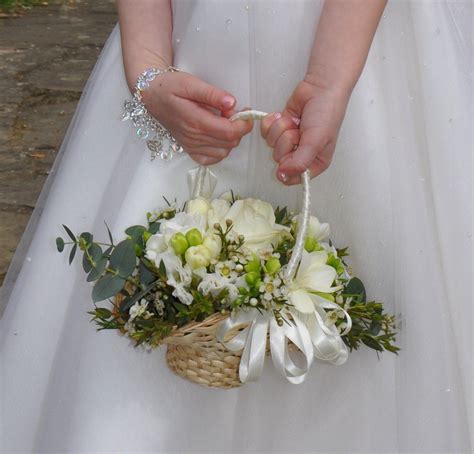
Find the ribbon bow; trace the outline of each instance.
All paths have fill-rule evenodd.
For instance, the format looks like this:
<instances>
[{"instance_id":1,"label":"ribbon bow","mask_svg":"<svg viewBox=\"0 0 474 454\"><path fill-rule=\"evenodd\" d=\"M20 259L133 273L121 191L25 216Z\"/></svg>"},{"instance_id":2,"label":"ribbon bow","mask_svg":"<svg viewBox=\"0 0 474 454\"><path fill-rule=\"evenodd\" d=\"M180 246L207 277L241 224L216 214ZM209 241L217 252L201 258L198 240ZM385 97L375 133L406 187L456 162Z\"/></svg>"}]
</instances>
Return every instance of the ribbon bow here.
<instances>
[{"instance_id":1,"label":"ribbon bow","mask_svg":"<svg viewBox=\"0 0 474 454\"><path fill-rule=\"evenodd\" d=\"M280 327L271 312L262 313L255 309L247 311L241 311L234 317L230 317L221 322L217 328L216 339L231 351L239 351L243 350L239 370L240 382L255 381L260 377L263 367L266 351L268 333L269 335L271 356L275 367L288 381L294 384L298 384L304 381L313 361L314 355L310 333L305 325L295 313L291 314L292 320L286 320ZM288 350L288 340L295 344L304 355L305 363L303 367L297 366L290 357ZM224 339L232 330L243 325L248 325L229 340Z\"/></svg>"}]
</instances>

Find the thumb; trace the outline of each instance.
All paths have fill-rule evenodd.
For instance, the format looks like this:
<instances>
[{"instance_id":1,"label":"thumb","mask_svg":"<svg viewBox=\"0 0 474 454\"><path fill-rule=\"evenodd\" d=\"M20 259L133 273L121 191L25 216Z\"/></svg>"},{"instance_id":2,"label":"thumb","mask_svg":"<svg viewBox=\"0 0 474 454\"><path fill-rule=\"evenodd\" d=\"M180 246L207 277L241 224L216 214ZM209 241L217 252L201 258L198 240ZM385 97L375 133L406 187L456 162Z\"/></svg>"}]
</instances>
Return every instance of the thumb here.
<instances>
[{"instance_id":1,"label":"thumb","mask_svg":"<svg viewBox=\"0 0 474 454\"><path fill-rule=\"evenodd\" d=\"M278 169L278 173L284 175L288 177L300 175L306 170L310 168L315 158L316 152L315 148L312 146L304 145L300 145L295 152L287 154L284 159L280 163Z\"/></svg>"},{"instance_id":2,"label":"thumb","mask_svg":"<svg viewBox=\"0 0 474 454\"><path fill-rule=\"evenodd\" d=\"M195 78L189 85L187 88L187 93L190 99L217 109L223 111L231 110L235 105L236 101L234 97L226 91L213 86L199 79Z\"/></svg>"}]
</instances>

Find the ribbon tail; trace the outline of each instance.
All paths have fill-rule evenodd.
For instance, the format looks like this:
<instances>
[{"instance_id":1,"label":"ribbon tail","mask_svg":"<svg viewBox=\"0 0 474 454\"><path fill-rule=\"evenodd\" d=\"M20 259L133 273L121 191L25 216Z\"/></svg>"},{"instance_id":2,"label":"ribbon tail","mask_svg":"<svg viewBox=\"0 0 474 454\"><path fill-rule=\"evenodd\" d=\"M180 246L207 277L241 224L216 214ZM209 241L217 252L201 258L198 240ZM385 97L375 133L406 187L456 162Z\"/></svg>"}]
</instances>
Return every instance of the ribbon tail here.
<instances>
[{"instance_id":1,"label":"ribbon tail","mask_svg":"<svg viewBox=\"0 0 474 454\"><path fill-rule=\"evenodd\" d=\"M300 384L305 380L311 366L314 357L313 348L310 335L306 327L297 317L293 315L294 324L289 322L280 327L273 317L270 323L270 345L274 367L292 384ZM303 354L305 359L305 363L304 367L299 367L294 363L289 354L288 347L288 340L294 343Z\"/></svg>"},{"instance_id":2,"label":"ribbon tail","mask_svg":"<svg viewBox=\"0 0 474 454\"><path fill-rule=\"evenodd\" d=\"M249 330L247 338L240 362L239 373L240 382L245 383L249 381L257 381L261 375L263 368L265 357L269 319L269 315L259 315L253 322Z\"/></svg>"}]
</instances>

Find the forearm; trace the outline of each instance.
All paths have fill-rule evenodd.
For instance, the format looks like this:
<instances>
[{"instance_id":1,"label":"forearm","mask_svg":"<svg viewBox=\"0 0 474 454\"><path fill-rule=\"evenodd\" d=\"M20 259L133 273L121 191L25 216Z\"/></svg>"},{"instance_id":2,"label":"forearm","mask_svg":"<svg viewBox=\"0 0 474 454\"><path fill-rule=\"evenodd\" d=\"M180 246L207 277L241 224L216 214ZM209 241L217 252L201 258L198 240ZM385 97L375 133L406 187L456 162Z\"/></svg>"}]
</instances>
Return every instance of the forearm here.
<instances>
[{"instance_id":1,"label":"forearm","mask_svg":"<svg viewBox=\"0 0 474 454\"><path fill-rule=\"evenodd\" d=\"M117 0L124 66L128 84L132 88L139 74L145 69L151 67L163 68L171 65L173 60L172 39L172 19L171 0Z\"/></svg>"},{"instance_id":2,"label":"forearm","mask_svg":"<svg viewBox=\"0 0 474 454\"><path fill-rule=\"evenodd\" d=\"M326 88L334 89L348 95L352 90L362 71L378 24L387 0L326 0L321 15L313 46L305 80L310 83Z\"/></svg>"}]
</instances>

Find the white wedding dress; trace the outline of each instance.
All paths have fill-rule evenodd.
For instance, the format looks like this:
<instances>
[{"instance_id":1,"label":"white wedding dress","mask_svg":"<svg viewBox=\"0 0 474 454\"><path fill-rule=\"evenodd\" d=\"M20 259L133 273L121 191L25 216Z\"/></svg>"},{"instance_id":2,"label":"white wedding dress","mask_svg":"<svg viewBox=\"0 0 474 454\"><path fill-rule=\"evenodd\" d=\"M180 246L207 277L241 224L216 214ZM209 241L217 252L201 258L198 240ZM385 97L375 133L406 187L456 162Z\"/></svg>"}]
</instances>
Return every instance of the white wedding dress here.
<instances>
[{"instance_id":1,"label":"white wedding dress","mask_svg":"<svg viewBox=\"0 0 474 454\"><path fill-rule=\"evenodd\" d=\"M233 390L206 389L176 377L166 366L163 348L148 353L131 347L132 343L112 331L97 332L86 311L91 310L90 290L78 260L69 268L66 254L57 254L54 239L63 233L61 224L106 238L105 219L118 239L126 226L145 221L145 212L162 204L162 195L183 200L187 197L186 172L197 165L186 155L167 162L149 160L149 155L129 124L120 122L123 100L130 97L124 78L118 27L113 31L91 76L52 173L22 241L3 288L4 313L0 323L2 421L1 448L4 453L181 452L471 452L472 437L472 364L471 221L472 173L470 51L471 1L390 1L375 38L365 69L351 99L331 168L312 182L313 209L320 219L330 223L335 244L350 246L352 267L365 282L370 298L384 301L388 311L398 313L403 324L397 342L402 349L398 356L384 352L379 360L373 350L359 349L342 367L315 363L304 385L291 385L276 373L268 359L261 380ZM233 93L240 105L271 112L281 110L297 82L303 77L322 5L320 1L176 0L173 5L175 65ZM274 179L274 164L256 126L227 160L213 167L219 179L216 195L227 189L297 208L299 188L286 188Z\"/></svg>"}]
</instances>

